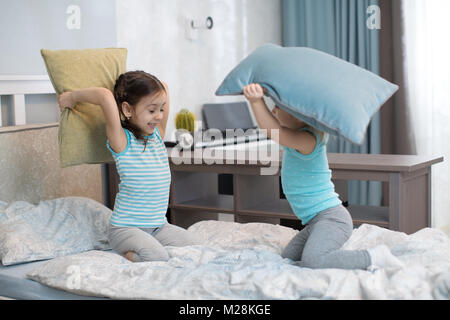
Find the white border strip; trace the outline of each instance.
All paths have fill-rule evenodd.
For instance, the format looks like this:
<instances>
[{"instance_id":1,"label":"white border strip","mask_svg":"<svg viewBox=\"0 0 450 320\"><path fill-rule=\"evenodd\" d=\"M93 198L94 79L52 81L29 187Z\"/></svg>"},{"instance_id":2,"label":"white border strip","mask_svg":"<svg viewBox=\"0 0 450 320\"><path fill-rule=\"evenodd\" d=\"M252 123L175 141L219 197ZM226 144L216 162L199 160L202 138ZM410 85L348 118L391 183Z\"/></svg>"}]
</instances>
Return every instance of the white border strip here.
<instances>
[{"instance_id":1,"label":"white border strip","mask_svg":"<svg viewBox=\"0 0 450 320\"><path fill-rule=\"evenodd\" d=\"M46 75L0 75L0 95L15 95L20 94L24 95L29 94L54 94L55 91L48 76Z\"/></svg>"},{"instance_id":2,"label":"white border strip","mask_svg":"<svg viewBox=\"0 0 450 320\"><path fill-rule=\"evenodd\" d=\"M26 123L25 104L25 95L32 94L55 94L55 91L49 78L47 75L0 75L0 100L3 95L12 96L12 105L14 112L13 118L14 124L12 125L23 125ZM0 106L0 128L2 123L1 112L1 103Z\"/></svg>"}]
</instances>

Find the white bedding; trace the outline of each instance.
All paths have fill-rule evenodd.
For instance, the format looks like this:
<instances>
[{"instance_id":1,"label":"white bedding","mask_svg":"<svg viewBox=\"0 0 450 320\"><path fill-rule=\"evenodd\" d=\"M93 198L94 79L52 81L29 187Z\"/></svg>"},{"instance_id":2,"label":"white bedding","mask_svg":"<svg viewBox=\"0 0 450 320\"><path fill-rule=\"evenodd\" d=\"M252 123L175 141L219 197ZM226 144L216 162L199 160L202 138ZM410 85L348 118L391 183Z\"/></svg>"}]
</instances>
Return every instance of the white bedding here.
<instances>
[{"instance_id":1,"label":"white bedding","mask_svg":"<svg viewBox=\"0 0 450 320\"><path fill-rule=\"evenodd\" d=\"M358 249L369 248L383 243L390 247L393 253L407 264L403 269L379 269L371 272L362 270L318 269L300 268L288 259L281 259L280 252L297 231L286 227L261 223L243 224L219 221L202 221L187 229L204 239L202 245L183 247L167 247L170 257L168 262L152 262L132 263L113 253L95 250L53 259L28 274L29 278L47 285L81 295L102 296L117 299L450 299L450 241L446 234L436 229L427 228L410 235L365 224L355 230L343 249Z\"/></svg>"}]
</instances>

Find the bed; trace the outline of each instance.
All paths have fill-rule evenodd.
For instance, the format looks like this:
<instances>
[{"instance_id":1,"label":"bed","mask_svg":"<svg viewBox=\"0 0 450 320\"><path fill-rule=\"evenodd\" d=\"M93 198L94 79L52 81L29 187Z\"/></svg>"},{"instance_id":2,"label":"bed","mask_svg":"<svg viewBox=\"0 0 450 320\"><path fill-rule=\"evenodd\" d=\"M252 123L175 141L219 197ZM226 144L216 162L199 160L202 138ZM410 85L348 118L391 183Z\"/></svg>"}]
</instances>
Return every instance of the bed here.
<instances>
[{"instance_id":1,"label":"bed","mask_svg":"<svg viewBox=\"0 0 450 320\"><path fill-rule=\"evenodd\" d=\"M58 123L40 125L19 125L0 128L0 202L5 204L20 201L32 204L37 204L42 200L56 199L71 196L86 197L99 203L103 203L103 195L101 173L101 165L85 165L63 169L59 168L58 153ZM26 278L26 273L47 260L38 261L7 266L0 263L0 294L3 298L24 299L88 299L89 297L78 296L67 292L51 288Z\"/></svg>"},{"instance_id":2,"label":"bed","mask_svg":"<svg viewBox=\"0 0 450 320\"><path fill-rule=\"evenodd\" d=\"M194 223L187 229L201 239L200 245L181 247L168 247L169 261L132 263L110 250L105 236L110 210L104 206L100 165L83 165L60 169L58 161L58 123L42 125L18 125L0 128L0 254L2 258L0 269L0 296L6 299L217 299L339 299L450 299L450 239L444 232L431 228L425 228L409 235L366 223L354 229L351 238L344 244L344 249L366 249L385 243L396 256L407 265L404 269L351 270L299 268L296 263L280 256L281 251L298 231L289 227L258 222L242 223L209 220Z\"/></svg>"},{"instance_id":3,"label":"bed","mask_svg":"<svg viewBox=\"0 0 450 320\"><path fill-rule=\"evenodd\" d=\"M384 242L408 266L401 270L380 269L375 271L326 269L315 270L296 266L295 262L281 258L280 251L298 231L284 226L262 223L250 223L244 224L222 221L201 221L187 228L203 240L200 245L179 248L167 247L170 257L168 262L154 262L132 263L104 246L80 248L80 244L76 244L77 252L61 251L59 256L27 262L0 266L0 296L15 299L372 299L450 299L450 240L446 234L436 229L426 228L410 235L367 224L359 226L344 246L348 249L369 248ZM29 213L27 217L35 226L49 218L45 215L61 207L57 203L70 203L79 209L82 203L94 201L100 205L102 192L101 187L101 174L99 166L82 166L60 169L57 164L57 124L47 125L19 126L0 128L0 169L2 187L0 193L0 224L6 207L10 217L12 212ZM101 220L94 223L85 220L87 209L80 210L77 219L81 219L80 230L89 224L100 226L103 242L108 211L101 209L105 213ZM50 221L57 219L53 213Z\"/></svg>"},{"instance_id":4,"label":"bed","mask_svg":"<svg viewBox=\"0 0 450 320\"><path fill-rule=\"evenodd\" d=\"M90 297L88 296L82 296L70 293L66 291L56 289L43 285L38 282L31 280L26 277L26 274L41 265L46 263L49 260L44 260L33 262L9 266L4 266L0 263L0 289L1 299L50 300L86 300L91 299L98 300L103 298Z\"/></svg>"}]
</instances>

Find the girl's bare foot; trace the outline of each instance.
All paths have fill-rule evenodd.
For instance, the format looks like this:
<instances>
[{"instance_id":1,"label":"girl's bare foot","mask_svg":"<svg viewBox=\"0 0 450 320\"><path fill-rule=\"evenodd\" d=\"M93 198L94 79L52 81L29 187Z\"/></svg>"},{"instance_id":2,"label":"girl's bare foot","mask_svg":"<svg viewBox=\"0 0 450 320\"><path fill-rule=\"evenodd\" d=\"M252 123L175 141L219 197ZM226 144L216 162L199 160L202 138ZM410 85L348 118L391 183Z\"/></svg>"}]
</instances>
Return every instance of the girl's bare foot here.
<instances>
[{"instance_id":1,"label":"girl's bare foot","mask_svg":"<svg viewBox=\"0 0 450 320\"><path fill-rule=\"evenodd\" d=\"M125 254L125 258L132 262L134 262L134 253L133 251L129 251Z\"/></svg>"}]
</instances>

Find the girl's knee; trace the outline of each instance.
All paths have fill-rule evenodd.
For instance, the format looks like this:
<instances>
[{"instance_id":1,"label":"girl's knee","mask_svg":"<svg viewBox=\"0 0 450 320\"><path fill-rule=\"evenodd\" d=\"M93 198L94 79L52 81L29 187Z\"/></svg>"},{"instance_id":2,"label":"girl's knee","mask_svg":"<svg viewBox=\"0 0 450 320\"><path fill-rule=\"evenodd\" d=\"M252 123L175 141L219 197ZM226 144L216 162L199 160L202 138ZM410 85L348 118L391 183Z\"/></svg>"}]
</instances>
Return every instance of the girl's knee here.
<instances>
[{"instance_id":1,"label":"girl's knee","mask_svg":"<svg viewBox=\"0 0 450 320\"><path fill-rule=\"evenodd\" d=\"M166 245L180 247L192 245L198 245L202 244L201 238L195 234L183 228L167 223L163 228L156 236L163 245Z\"/></svg>"},{"instance_id":2,"label":"girl's knee","mask_svg":"<svg viewBox=\"0 0 450 320\"><path fill-rule=\"evenodd\" d=\"M202 242L200 238L194 234L190 233L187 231L186 230L185 239L186 245L198 245L202 244Z\"/></svg>"},{"instance_id":3,"label":"girl's knee","mask_svg":"<svg viewBox=\"0 0 450 320\"><path fill-rule=\"evenodd\" d=\"M313 269L318 268L320 268L321 263L319 262L320 258L320 257L317 256L312 254L303 254L301 258L301 266L304 267Z\"/></svg>"},{"instance_id":4,"label":"girl's knee","mask_svg":"<svg viewBox=\"0 0 450 320\"><path fill-rule=\"evenodd\" d=\"M176 246L177 247L181 247L194 245L198 245L202 244L202 241L196 235L189 233L186 231L179 234L171 240L169 244L168 245Z\"/></svg>"},{"instance_id":5,"label":"girl's knee","mask_svg":"<svg viewBox=\"0 0 450 320\"><path fill-rule=\"evenodd\" d=\"M284 259L287 258L293 261L299 261L301 257L302 252L298 250L294 247L295 248L288 246L286 248L285 247L281 253L281 257Z\"/></svg>"},{"instance_id":6,"label":"girl's knee","mask_svg":"<svg viewBox=\"0 0 450 320\"><path fill-rule=\"evenodd\" d=\"M170 257L169 256L168 252L163 248L157 249L153 249L143 248L137 251L136 253L137 257L136 262L155 261L168 261Z\"/></svg>"}]
</instances>

